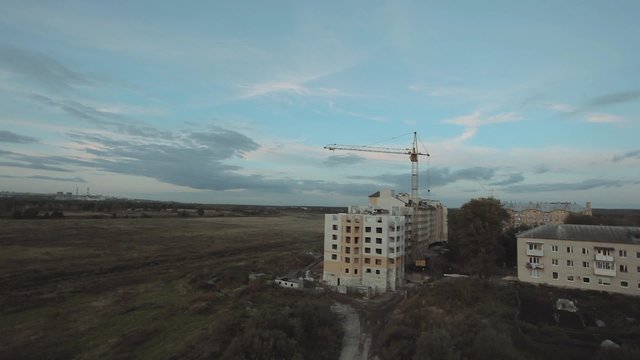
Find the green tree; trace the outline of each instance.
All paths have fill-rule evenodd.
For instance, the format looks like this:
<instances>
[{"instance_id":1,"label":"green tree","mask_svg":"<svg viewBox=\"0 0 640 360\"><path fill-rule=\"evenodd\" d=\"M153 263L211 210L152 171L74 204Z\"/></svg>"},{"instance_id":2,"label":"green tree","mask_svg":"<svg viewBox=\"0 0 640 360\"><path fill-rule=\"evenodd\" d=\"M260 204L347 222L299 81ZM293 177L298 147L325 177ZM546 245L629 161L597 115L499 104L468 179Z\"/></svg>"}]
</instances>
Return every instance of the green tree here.
<instances>
[{"instance_id":1,"label":"green tree","mask_svg":"<svg viewBox=\"0 0 640 360\"><path fill-rule=\"evenodd\" d=\"M571 212L567 218L566 218L564 223L567 224L590 225L597 225L601 222L598 219L592 216L588 215L572 213Z\"/></svg>"},{"instance_id":2,"label":"green tree","mask_svg":"<svg viewBox=\"0 0 640 360\"><path fill-rule=\"evenodd\" d=\"M483 278L490 276L495 272L497 260L505 258L505 251L500 242L504 227L509 218L509 214L502 206L498 199L491 198L480 198L471 200L461 207L452 220L450 246L453 256L460 266L462 270L472 274L476 274Z\"/></svg>"}]
</instances>

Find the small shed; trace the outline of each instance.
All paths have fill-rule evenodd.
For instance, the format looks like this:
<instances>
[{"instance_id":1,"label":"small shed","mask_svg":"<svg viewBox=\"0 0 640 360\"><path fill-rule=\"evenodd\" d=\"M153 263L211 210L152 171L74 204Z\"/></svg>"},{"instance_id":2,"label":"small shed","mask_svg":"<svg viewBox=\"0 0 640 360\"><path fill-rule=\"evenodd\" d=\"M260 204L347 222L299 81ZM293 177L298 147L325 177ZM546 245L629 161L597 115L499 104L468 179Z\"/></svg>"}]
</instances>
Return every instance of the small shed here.
<instances>
[{"instance_id":1,"label":"small shed","mask_svg":"<svg viewBox=\"0 0 640 360\"><path fill-rule=\"evenodd\" d=\"M274 280L276 284L282 287L287 288L292 288L297 289L302 288L302 286L301 282L296 279L289 279L285 277L283 278L278 278Z\"/></svg>"}]
</instances>

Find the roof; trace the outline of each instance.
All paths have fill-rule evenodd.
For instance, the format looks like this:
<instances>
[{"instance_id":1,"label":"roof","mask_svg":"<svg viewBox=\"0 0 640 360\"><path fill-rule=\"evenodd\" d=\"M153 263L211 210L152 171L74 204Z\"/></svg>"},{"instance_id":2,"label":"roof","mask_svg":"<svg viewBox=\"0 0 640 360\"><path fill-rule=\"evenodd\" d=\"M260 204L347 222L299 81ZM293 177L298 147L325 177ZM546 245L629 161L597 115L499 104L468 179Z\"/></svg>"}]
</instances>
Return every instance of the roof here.
<instances>
[{"instance_id":1,"label":"roof","mask_svg":"<svg viewBox=\"0 0 640 360\"><path fill-rule=\"evenodd\" d=\"M368 196L368 197L372 198L370 197L380 197L380 191L378 191Z\"/></svg>"},{"instance_id":2,"label":"roof","mask_svg":"<svg viewBox=\"0 0 640 360\"><path fill-rule=\"evenodd\" d=\"M612 243L635 244L640 244L640 227L611 226L595 225L554 224L547 224L522 232L517 235L518 238L554 239L559 240L587 241Z\"/></svg>"},{"instance_id":3,"label":"roof","mask_svg":"<svg viewBox=\"0 0 640 360\"><path fill-rule=\"evenodd\" d=\"M577 212L577 213L585 211L587 209L585 207L575 203L563 202L527 202L529 203L521 202L507 202L502 205L508 210L517 211L522 211L526 210L531 209L539 210L543 212L550 212L554 210L565 210L571 212Z\"/></svg>"}]
</instances>

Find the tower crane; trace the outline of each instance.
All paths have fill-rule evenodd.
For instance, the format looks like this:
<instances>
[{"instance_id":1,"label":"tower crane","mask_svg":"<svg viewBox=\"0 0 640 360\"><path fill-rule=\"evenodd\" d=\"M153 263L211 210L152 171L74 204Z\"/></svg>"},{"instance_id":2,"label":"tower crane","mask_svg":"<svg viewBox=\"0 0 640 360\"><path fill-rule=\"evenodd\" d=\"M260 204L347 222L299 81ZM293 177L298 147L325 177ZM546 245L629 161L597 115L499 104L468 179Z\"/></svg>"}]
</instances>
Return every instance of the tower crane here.
<instances>
[{"instance_id":1,"label":"tower crane","mask_svg":"<svg viewBox=\"0 0 640 360\"><path fill-rule=\"evenodd\" d=\"M419 152L418 147L417 132L413 132L414 136L412 146L412 148L391 148L385 147L365 146L351 145L331 144L324 147L325 149L332 150L339 150L356 151L395 154L403 154L408 155L412 165L412 170L411 177L412 181L411 190L411 197L412 203L419 203L418 166L418 156L431 156L427 153Z\"/></svg>"},{"instance_id":2,"label":"tower crane","mask_svg":"<svg viewBox=\"0 0 640 360\"><path fill-rule=\"evenodd\" d=\"M346 145L336 144L329 144L323 148L330 150L340 150L395 154L408 155L412 165L411 180L411 195L410 199L413 207L413 218L410 237L412 241L412 249L411 256L416 262L416 255L419 238L419 211L418 211L420 199L419 198L418 163L419 156L425 156L430 157L429 153L423 153L418 150L418 141L417 132L414 132L412 148L395 148L371 146Z\"/></svg>"}]
</instances>

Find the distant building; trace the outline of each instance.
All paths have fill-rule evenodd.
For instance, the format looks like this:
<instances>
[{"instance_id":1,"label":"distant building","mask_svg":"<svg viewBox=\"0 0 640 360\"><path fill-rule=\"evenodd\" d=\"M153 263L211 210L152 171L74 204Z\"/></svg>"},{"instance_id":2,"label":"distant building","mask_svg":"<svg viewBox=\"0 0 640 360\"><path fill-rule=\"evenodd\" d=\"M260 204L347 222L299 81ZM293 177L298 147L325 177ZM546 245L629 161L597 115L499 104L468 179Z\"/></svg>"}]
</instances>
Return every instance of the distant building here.
<instances>
[{"instance_id":1,"label":"distant building","mask_svg":"<svg viewBox=\"0 0 640 360\"><path fill-rule=\"evenodd\" d=\"M408 255L413 253L418 254L425 252L429 245L435 242L447 241L446 207L437 201L421 201L417 204L412 204L407 194L395 195L393 191L387 189L375 193L369 196L370 206L350 206L347 213L325 215L324 261L323 280L330 285L362 288L369 287L372 293L381 293L398 289L404 282L404 268ZM411 239L413 226L419 227L419 238Z\"/></svg>"},{"instance_id":2,"label":"distant building","mask_svg":"<svg viewBox=\"0 0 640 360\"><path fill-rule=\"evenodd\" d=\"M563 224L567 218L571 213L592 216L592 211L591 202L587 202L585 207L575 203L563 202L507 202L502 204L511 216L511 226L528 225L530 226L548 224Z\"/></svg>"},{"instance_id":3,"label":"distant building","mask_svg":"<svg viewBox=\"0 0 640 360\"><path fill-rule=\"evenodd\" d=\"M536 227L517 235L518 280L530 283L582 289L597 290L640 296L640 227L626 227L591 225L548 224Z\"/></svg>"}]
</instances>

